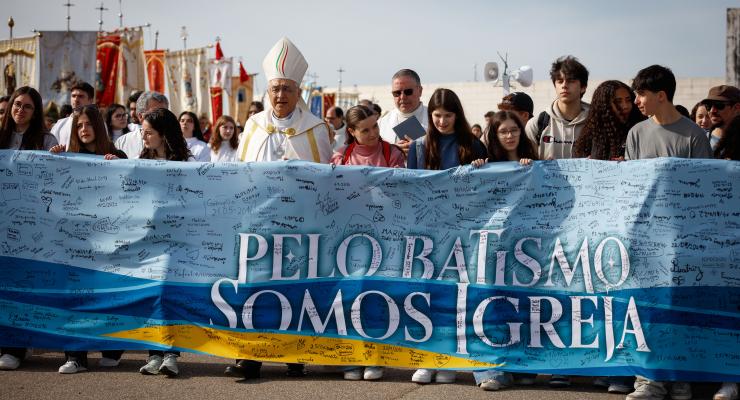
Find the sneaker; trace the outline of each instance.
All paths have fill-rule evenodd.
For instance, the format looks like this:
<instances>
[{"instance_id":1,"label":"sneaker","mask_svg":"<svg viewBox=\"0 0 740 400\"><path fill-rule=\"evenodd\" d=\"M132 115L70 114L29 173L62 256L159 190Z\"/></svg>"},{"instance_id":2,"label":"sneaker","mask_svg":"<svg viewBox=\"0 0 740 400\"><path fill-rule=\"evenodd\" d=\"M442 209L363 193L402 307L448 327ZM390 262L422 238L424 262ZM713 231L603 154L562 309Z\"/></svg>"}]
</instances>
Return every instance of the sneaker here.
<instances>
[{"instance_id":1,"label":"sneaker","mask_svg":"<svg viewBox=\"0 0 740 400\"><path fill-rule=\"evenodd\" d=\"M661 386L655 384L655 383L638 378L634 385L635 389L632 393L628 394L625 399L628 400L662 400L665 395L665 389Z\"/></svg>"},{"instance_id":2,"label":"sneaker","mask_svg":"<svg viewBox=\"0 0 740 400\"><path fill-rule=\"evenodd\" d=\"M435 374L435 370L425 369L417 369L412 376L411 381L416 383L425 384L430 383Z\"/></svg>"},{"instance_id":3,"label":"sneaker","mask_svg":"<svg viewBox=\"0 0 740 400\"><path fill-rule=\"evenodd\" d=\"M350 380L355 381L362 380L363 376L363 368L359 367L355 368L348 370L347 369L344 373L344 379L346 380Z\"/></svg>"},{"instance_id":4,"label":"sneaker","mask_svg":"<svg viewBox=\"0 0 740 400\"><path fill-rule=\"evenodd\" d=\"M635 387L628 385L627 385L620 383L610 383L607 389L608 393L617 394L627 394L633 391Z\"/></svg>"},{"instance_id":5,"label":"sneaker","mask_svg":"<svg viewBox=\"0 0 740 400\"><path fill-rule=\"evenodd\" d=\"M384 373L384 368L382 367L366 367L364 370L363 379L366 380L378 380L382 378Z\"/></svg>"},{"instance_id":6,"label":"sneaker","mask_svg":"<svg viewBox=\"0 0 740 400\"><path fill-rule=\"evenodd\" d=\"M159 368L159 373L163 374L169 377L176 377L179 373L177 363L177 359L178 355L170 353L166 353L163 360L161 365Z\"/></svg>"},{"instance_id":7,"label":"sneaker","mask_svg":"<svg viewBox=\"0 0 740 400\"><path fill-rule=\"evenodd\" d=\"M66 361L66 363L59 367L58 372L61 374L74 374L80 372L86 371L88 369L83 366L77 361L73 360Z\"/></svg>"},{"instance_id":8,"label":"sneaker","mask_svg":"<svg viewBox=\"0 0 740 400\"><path fill-rule=\"evenodd\" d=\"M690 384L687 382L674 382L671 384L670 395L673 400L692 400L692 392Z\"/></svg>"},{"instance_id":9,"label":"sneaker","mask_svg":"<svg viewBox=\"0 0 740 400\"><path fill-rule=\"evenodd\" d=\"M10 354L3 354L0 358L0 370L13 370L17 369L20 365L20 360L16 357Z\"/></svg>"},{"instance_id":10,"label":"sneaker","mask_svg":"<svg viewBox=\"0 0 740 400\"><path fill-rule=\"evenodd\" d=\"M488 379L483 381L482 381L479 386L482 390L489 391L496 391L506 386L503 383L496 379Z\"/></svg>"},{"instance_id":11,"label":"sneaker","mask_svg":"<svg viewBox=\"0 0 740 400\"><path fill-rule=\"evenodd\" d=\"M162 356L156 355L150 355L147 362L143 367L140 368L139 373L146 375L155 375L159 374L159 369L163 362Z\"/></svg>"},{"instance_id":12,"label":"sneaker","mask_svg":"<svg viewBox=\"0 0 740 400\"><path fill-rule=\"evenodd\" d=\"M98 365L100 367L107 367L105 368L115 367L119 365L120 360L104 357L103 357L99 360Z\"/></svg>"},{"instance_id":13,"label":"sneaker","mask_svg":"<svg viewBox=\"0 0 740 400\"><path fill-rule=\"evenodd\" d=\"M713 400L738 400L738 387L736 383L723 383L720 389L713 395Z\"/></svg>"},{"instance_id":14,"label":"sneaker","mask_svg":"<svg viewBox=\"0 0 740 400\"><path fill-rule=\"evenodd\" d=\"M549 382L549 386L553 388L566 388L570 386L571 384L570 378L569 376L559 375L552 375L552 376Z\"/></svg>"},{"instance_id":15,"label":"sneaker","mask_svg":"<svg viewBox=\"0 0 740 400\"><path fill-rule=\"evenodd\" d=\"M450 383L454 383L456 379L456 371L442 370L438 371L435 377L435 382L445 384Z\"/></svg>"}]
</instances>

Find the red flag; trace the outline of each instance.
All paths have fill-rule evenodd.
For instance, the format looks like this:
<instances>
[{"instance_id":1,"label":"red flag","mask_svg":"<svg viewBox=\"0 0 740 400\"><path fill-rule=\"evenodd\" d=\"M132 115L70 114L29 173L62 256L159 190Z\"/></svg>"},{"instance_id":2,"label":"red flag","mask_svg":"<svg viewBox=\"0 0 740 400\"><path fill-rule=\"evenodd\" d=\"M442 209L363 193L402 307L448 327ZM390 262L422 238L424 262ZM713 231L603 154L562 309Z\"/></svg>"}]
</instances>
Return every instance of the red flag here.
<instances>
[{"instance_id":1,"label":"red flag","mask_svg":"<svg viewBox=\"0 0 740 400\"><path fill-rule=\"evenodd\" d=\"M243 66L242 62L240 60L239 67L239 78L241 83L247 82L250 79L248 74L247 73L247 72Z\"/></svg>"},{"instance_id":2,"label":"red flag","mask_svg":"<svg viewBox=\"0 0 740 400\"><path fill-rule=\"evenodd\" d=\"M212 116L213 120L212 122L212 126L215 126L215 122L223 113L223 104L222 87L211 87L210 90L211 98Z\"/></svg>"},{"instance_id":3,"label":"red flag","mask_svg":"<svg viewBox=\"0 0 740 400\"><path fill-rule=\"evenodd\" d=\"M220 44L221 43L217 41L216 45L215 54L215 59L217 60L221 60L224 56Z\"/></svg>"},{"instance_id":4,"label":"red flag","mask_svg":"<svg viewBox=\"0 0 740 400\"><path fill-rule=\"evenodd\" d=\"M106 107L114 102L116 91L116 82L119 60L121 39L120 35L114 34L104 36L99 36L97 40L96 69L96 100L98 106Z\"/></svg>"}]
</instances>

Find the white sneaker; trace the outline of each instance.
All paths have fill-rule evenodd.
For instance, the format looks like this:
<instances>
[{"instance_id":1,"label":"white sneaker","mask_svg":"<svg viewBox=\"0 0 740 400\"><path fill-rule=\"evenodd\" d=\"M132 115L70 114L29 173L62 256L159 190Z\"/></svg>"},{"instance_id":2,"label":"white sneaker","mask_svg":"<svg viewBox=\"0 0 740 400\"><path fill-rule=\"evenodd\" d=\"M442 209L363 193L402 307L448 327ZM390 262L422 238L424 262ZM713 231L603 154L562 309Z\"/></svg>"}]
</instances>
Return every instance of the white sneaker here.
<instances>
[{"instance_id":1,"label":"white sneaker","mask_svg":"<svg viewBox=\"0 0 740 400\"><path fill-rule=\"evenodd\" d=\"M435 374L435 370L425 369L417 369L412 376L411 381L417 383L423 384L430 383Z\"/></svg>"},{"instance_id":2,"label":"white sneaker","mask_svg":"<svg viewBox=\"0 0 740 400\"><path fill-rule=\"evenodd\" d=\"M159 369L163 362L162 357L158 355L149 356L147 364L140 368L139 373L146 375L155 375L159 374Z\"/></svg>"},{"instance_id":3,"label":"white sneaker","mask_svg":"<svg viewBox=\"0 0 740 400\"><path fill-rule=\"evenodd\" d=\"M98 366L103 367L109 368L111 367L115 367L119 365L120 360L104 357L103 357L98 361Z\"/></svg>"},{"instance_id":4,"label":"white sneaker","mask_svg":"<svg viewBox=\"0 0 740 400\"><path fill-rule=\"evenodd\" d=\"M177 362L177 355L170 353L166 353L164 357L163 361L159 369L159 373L163 374L169 377L176 377L179 373Z\"/></svg>"},{"instance_id":5,"label":"white sneaker","mask_svg":"<svg viewBox=\"0 0 740 400\"><path fill-rule=\"evenodd\" d=\"M61 374L74 374L80 372L87 371L87 369L76 361L72 360L66 362L66 363L59 367L58 372Z\"/></svg>"},{"instance_id":6,"label":"white sneaker","mask_svg":"<svg viewBox=\"0 0 740 400\"><path fill-rule=\"evenodd\" d=\"M499 380L495 379L488 379L483 381L482 381L479 386L482 390L489 391L497 391L505 386Z\"/></svg>"},{"instance_id":7,"label":"white sneaker","mask_svg":"<svg viewBox=\"0 0 740 400\"><path fill-rule=\"evenodd\" d=\"M445 384L450 383L454 383L456 379L456 371L442 370L438 371L435 377L435 382Z\"/></svg>"},{"instance_id":8,"label":"white sneaker","mask_svg":"<svg viewBox=\"0 0 740 400\"><path fill-rule=\"evenodd\" d=\"M16 357L10 354L3 354L0 358L0 370L13 370L17 369L20 365L20 360Z\"/></svg>"},{"instance_id":9,"label":"white sneaker","mask_svg":"<svg viewBox=\"0 0 740 400\"><path fill-rule=\"evenodd\" d=\"M713 395L713 400L738 400L738 387L736 383L723 383L720 389Z\"/></svg>"},{"instance_id":10,"label":"white sneaker","mask_svg":"<svg viewBox=\"0 0 740 400\"><path fill-rule=\"evenodd\" d=\"M364 370L363 379L366 380L377 380L382 378L384 373L384 368L382 367L377 367L373 366L375 367L366 367Z\"/></svg>"},{"instance_id":11,"label":"white sneaker","mask_svg":"<svg viewBox=\"0 0 740 400\"><path fill-rule=\"evenodd\" d=\"M358 367L348 370L347 369L344 373L344 379L346 380L350 380L355 381L362 380L363 376L363 369L362 367Z\"/></svg>"}]
</instances>

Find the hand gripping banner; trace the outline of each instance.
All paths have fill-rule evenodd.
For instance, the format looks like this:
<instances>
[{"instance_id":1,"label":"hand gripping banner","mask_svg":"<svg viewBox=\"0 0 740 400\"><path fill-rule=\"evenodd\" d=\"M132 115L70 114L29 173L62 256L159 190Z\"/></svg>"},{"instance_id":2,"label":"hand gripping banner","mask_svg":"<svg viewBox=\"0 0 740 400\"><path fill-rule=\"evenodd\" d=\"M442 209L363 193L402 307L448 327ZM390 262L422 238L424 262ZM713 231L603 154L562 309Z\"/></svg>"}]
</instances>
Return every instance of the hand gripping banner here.
<instances>
[{"instance_id":1,"label":"hand gripping banner","mask_svg":"<svg viewBox=\"0 0 740 400\"><path fill-rule=\"evenodd\" d=\"M337 365L376 365L469 370L495 368L509 371L605 376L641 374L659 380L737 381L740 374L740 208L740 163L733 161L661 159L616 163L590 160L546 161L525 168L515 163L494 163L477 170L469 166L443 171L345 167L299 162L209 164L134 160L107 161L90 156L0 151L0 181L3 216L0 226L0 345L60 349L175 349L235 358Z\"/></svg>"}]
</instances>

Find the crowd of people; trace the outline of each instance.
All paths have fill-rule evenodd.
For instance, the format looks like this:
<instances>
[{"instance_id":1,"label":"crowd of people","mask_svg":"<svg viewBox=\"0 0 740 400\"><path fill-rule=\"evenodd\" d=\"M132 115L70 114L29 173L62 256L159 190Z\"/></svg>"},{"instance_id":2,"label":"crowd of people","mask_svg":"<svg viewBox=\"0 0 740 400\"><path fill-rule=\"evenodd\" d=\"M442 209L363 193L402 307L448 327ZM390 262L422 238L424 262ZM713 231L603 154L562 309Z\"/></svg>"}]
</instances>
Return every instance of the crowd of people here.
<instances>
[{"instance_id":1,"label":"crowd of people","mask_svg":"<svg viewBox=\"0 0 740 400\"><path fill-rule=\"evenodd\" d=\"M302 102L300 84L308 66L304 58L289 40L281 39L262 62L268 82L269 109L253 101L243 130L229 115L218 118L211 131L194 112L171 113L167 97L157 92L136 92L129 99L127 106L114 104L101 111L94 104L95 91L89 83L79 82L70 91L72 114L57 121L50 129L46 126L42 98L34 87L20 87L11 96L0 99L0 149L47 150L53 153L70 152L101 155L107 159L136 158L176 161L263 162L295 159L339 165L357 165L398 168L441 170L468 164L480 167L489 162L515 161L525 166L536 160L579 158L619 161L662 157L740 159L740 89L724 84L710 89L705 99L694 106L688 119L672 104L677 82L670 69L656 64L638 71L630 85L616 80L605 81L595 89L590 105L582 100L588 84L588 69L572 56L558 58L552 65L549 74L557 96L546 109L535 115L533 100L520 91L505 95L495 110L485 114L485 126L470 125L456 92L443 88L433 91L426 105L421 102L423 89L419 75L411 69L401 69L391 77L391 91L395 107L383 115L379 106L366 99L345 111L338 107L329 108L323 121L310 113ZM627 394L627 399L660 399L669 394L674 399L691 399L691 385L684 382L656 382L643 377L606 377L595 380L610 392ZM475 372L475 381L483 390L497 390L515 385L533 385L536 374L514 374L498 370L487 370ZM151 350L141 374L177 376L179 352ZM227 375L247 379L260 378L260 361L238 360L224 370ZM418 383L454 383L455 371L418 369L410 379ZM28 355L28 349L2 347L0 370L16 370ZM344 369L346 380L375 380L383 377L383 367L358 366ZM69 351L59 373L75 373L88 369L87 352ZM426 132L417 140L398 134L393 128L414 117ZM717 400L738 399L737 384L723 383L713 398ZM99 367L116 367L123 351L103 351ZM554 387L569 387L571 377L554 375L548 383ZM299 377L306 374L302 364L288 364L288 376ZM285 52L289 57L275 62Z\"/></svg>"}]
</instances>

